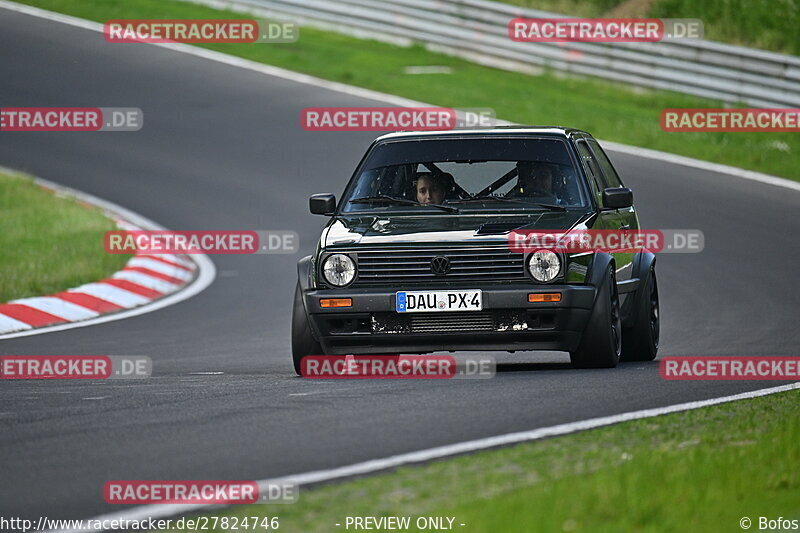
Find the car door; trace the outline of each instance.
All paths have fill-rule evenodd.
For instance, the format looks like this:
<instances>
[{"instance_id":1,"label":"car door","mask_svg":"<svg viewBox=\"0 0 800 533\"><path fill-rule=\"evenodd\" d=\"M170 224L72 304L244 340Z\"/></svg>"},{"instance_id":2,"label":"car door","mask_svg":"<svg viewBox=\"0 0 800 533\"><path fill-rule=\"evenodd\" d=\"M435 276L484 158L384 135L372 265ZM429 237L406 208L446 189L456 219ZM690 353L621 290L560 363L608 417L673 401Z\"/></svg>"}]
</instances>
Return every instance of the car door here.
<instances>
[{"instance_id":1,"label":"car door","mask_svg":"<svg viewBox=\"0 0 800 533\"><path fill-rule=\"evenodd\" d=\"M579 140L576 145L583 167L590 179L593 191L596 197L598 206L603 206L602 193L605 188L622 186L618 176L605 155L594 140L589 138ZM638 223L633 208L614 210L601 210L598 216L598 220L593 229L609 230L632 229L638 229ZM632 278L632 266L633 254L617 252L612 254L615 258L617 283ZM602 163L592 148L593 143L605 159ZM604 172L603 167L606 163L611 168ZM610 179L606 177L606 172L612 175Z\"/></svg>"},{"instance_id":2,"label":"car door","mask_svg":"<svg viewBox=\"0 0 800 533\"><path fill-rule=\"evenodd\" d=\"M593 153L604 176L607 187L624 187L622 180L605 152L595 139L591 138L586 140ZM619 209L616 211L619 217L619 229L625 229L636 230L640 229L635 207L632 205L627 208ZM626 260L618 264L626 265L627 271L624 276L625 279L629 279L633 276L632 267L633 254L622 254Z\"/></svg>"},{"instance_id":3,"label":"car door","mask_svg":"<svg viewBox=\"0 0 800 533\"><path fill-rule=\"evenodd\" d=\"M587 142L604 176L606 187L618 188L619 187L625 187L617 172L608 157L595 139L589 138ZM638 222L634 206L627 208L617 210L627 229L639 229Z\"/></svg>"}]
</instances>

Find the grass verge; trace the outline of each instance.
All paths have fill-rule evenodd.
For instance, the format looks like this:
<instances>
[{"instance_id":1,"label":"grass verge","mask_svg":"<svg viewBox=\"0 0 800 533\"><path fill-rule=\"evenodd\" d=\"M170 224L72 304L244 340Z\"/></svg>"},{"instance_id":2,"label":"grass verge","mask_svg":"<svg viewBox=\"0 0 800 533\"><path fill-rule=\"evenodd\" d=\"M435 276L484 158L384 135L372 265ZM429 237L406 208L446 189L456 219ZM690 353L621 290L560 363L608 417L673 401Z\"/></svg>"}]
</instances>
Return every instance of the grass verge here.
<instances>
[{"instance_id":1,"label":"grass verge","mask_svg":"<svg viewBox=\"0 0 800 533\"><path fill-rule=\"evenodd\" d=\"M412 525L418 516L455 516L454 530L475 533L551 531L582 532L635 532L740 531L740 518L749 517L757 531L759 516L800 518L800 416L800 391L794 391L615 425L599 429L436 462L422 466L401 468L386 474L302 491L298 502L292 505L260 505L236 507L209 517L279 516L280 531L324 532L345 531L346 516L410 516Z\"/></svg>"},{"instance_id":2,"label":"grass verge","mask_svg":"<svg viewBox=\"0 0 800 533\"><path fill-rule=\"evenodd\" d=\"M507 3L547 11L585 17L632 18L636 17L677 18L694 18L703 20L706 39L763 49L788 54L800 54L800 41L796 37L796 28L800 22L800 3L793 0L689 0L498 0Z\"/></svg>"},{"instance_id":3,"label":"grass verge","mask_svg":"<svg viewBox=\"0 0 800 533\"><path fill-rule=\"evenodd\" d=\"M212 44L205 47L249 59L329 79L448 107L491 107L502 118L524 124L563 125L584 129L603 139L650 148L800 180L800 137L795 133L667 133L660 130L659 117L663 108L723 107L721 103L669 92L632 89L623 85L592 79L564 78L549 73L533 76L488 68L455 58L431 52L420 46L404 48L378 42L361 40L333 33L303 27L299 42L288 44ZM100 22L111 19L140 18L206 19L217 18L237 18L234 13L173 0L26 0L28 4ZM451 67L452 74L407 75L403 68L413 65L442 65ZM148 46L132 44L106 44L110 46ZM309 101L308 106L319 105Z\"/></svg>"},{"instance_id":4,"label":"grass verge","mask_svg":"<svg viewBox=\"0 0 800 533\"><path fill-rule=\"evenodd\" d=\"M5 250L0 256L0 303L18 298L51 294L106 277L123 267L131 255L106 254L102 244L103 234L107 231L117 229L114 223L99 210L82 205L73 199L60 197L38 187L30 178L0 173L0 249Z\"/></svg>"}]
</instances>

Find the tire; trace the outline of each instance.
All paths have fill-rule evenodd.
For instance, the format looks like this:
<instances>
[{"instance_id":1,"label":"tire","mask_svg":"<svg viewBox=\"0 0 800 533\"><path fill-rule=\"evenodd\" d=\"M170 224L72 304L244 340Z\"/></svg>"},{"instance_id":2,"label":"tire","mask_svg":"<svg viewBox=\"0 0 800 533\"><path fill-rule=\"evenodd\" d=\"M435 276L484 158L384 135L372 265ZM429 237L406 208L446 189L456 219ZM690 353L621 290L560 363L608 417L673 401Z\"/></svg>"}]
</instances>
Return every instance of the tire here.
<instances>
[{"instance_id":1,"label":"tire","mask_svg":"<svg viewBox=\"0 0 800 533\"><path fill-rule=\"evenodd\" d=\"M302 358L311 355L324 355L321 345L314 337L309 325L302 299L302 295L299 282L295 291L293 310L292 325L291 334L293 363L295 372L300 376Z\"/></svg>"},{"instance_id":2,"label":"tire","mask_svg":"<svg viewBox=\"0 0 800 533\"><path fill-rule=\"evenodd\" d=\"M659 344L660 330L660 323L659 300L655 266L651 266L639 302L637 303L635 324L623 331L623 344L622 359L626 361L651 361L656 358Z\"/></svg>"},{"instance_id":3,"label":"tire","mask_svg":"<svg viewBox=\"0 0 800 533\"><path fill-rule=\"evenodd\" d=\"M577 349L570 353L570 359L573 366L577 368L611 368L616 367L620 359L622 344L622 335L619 300L615 278L614 266L612 263L606 273L605 278L598 288L598 294L588 323Z\"/></svg>"}]
</instances>

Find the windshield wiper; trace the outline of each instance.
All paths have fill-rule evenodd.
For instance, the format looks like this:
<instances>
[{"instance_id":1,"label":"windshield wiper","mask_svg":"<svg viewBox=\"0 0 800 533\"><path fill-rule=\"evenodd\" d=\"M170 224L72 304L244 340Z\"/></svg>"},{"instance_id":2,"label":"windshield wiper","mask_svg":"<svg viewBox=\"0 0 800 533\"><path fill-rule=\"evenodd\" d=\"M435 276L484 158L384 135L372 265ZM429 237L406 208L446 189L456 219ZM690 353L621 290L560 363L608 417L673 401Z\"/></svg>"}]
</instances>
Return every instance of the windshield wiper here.
<instances>
[{"instance_id":1,"label":"windshield wiper","mask_svg":"<svg viewBox=\"0 0 800 533\"><path fill-rule=\"evenodd\" d=\"M386 195L375 195L377 196L362 197L349 200L350 203L358 204L359 203L367 204L386 203L400 205L408 205L439 208L449 212L458 213L459 211L457 208L450 206L439 204L430 203L426 204L409 199L394 197Z\"/></svg>"},{"instance_id":2,"label":"windshield wiper","mask_svg":"<svg viewBox=\"0 0 800 533\"><path fill-rule=\"evenodd\" d=\"M451 203L461 203L494 201L518 203L537 206L553 210L566 211L565 207L560 205L543 203L533 202L522 199L496 196L475 196L469 198L451 201Z\"/></svg>"}]
</instances>

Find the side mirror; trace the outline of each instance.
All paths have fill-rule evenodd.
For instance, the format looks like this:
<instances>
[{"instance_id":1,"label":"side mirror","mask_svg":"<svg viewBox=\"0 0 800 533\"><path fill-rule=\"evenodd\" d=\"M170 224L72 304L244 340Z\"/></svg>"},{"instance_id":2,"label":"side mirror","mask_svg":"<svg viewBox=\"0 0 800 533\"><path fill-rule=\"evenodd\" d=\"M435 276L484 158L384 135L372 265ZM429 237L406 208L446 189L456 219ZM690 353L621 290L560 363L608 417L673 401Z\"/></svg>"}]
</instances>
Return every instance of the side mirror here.
<instances>
[{"instance_id":1,"label":"side mirror","mask_svg":"<svg viewBox=\"0 0 800 533\"><path fill-rule=\"evenodd\" d=\"M605 188L602 195L603 207L606 209L617 209L628 208L633 205L633 193L631 189L623 187L617 188Z\"/></svg>"},{"instance_id":2,"label":"side mirror","mask_svg":"<svg viewBox=\"0 0 800 533\"><path fill-rule=\"evenodd\" d=\"M335 195L329 193L313 194L309 200L309 206L311 214L327 215L331 215L335 212L336 206L336 200Z\"/></svg>"}]
</instances>

